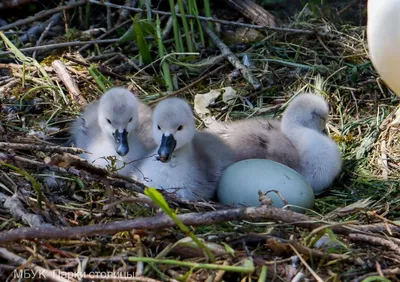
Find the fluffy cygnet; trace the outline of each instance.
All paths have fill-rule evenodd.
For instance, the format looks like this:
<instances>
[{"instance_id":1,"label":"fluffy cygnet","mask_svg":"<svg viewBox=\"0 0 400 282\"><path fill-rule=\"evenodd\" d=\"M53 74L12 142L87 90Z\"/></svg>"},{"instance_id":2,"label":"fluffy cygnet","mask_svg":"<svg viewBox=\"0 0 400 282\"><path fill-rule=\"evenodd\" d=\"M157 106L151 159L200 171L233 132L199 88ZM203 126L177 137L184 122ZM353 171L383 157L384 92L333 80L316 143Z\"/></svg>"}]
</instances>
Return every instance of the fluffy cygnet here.
<instances>
[{"instance_id":1,"label":"fluffy cygnet","mask_svg":"<svg viewBox=\"0 0 400 282\"><path fill-rule=\"evenodd\" d=\"M153 111L153 123L152 130L154 141L159 147L153 151L159 156L152 159L144 159L139 167L140 173L134 174L134 178L144 182L148 186L175 192L177 196L189 200L210 199L214 196L222 170L234 162L234 154L231 149L227 146L217 137L211 134L197 131L192 111L190 107L184 100L176 98L170 98L160 102Z\"/></svg>"},{"instance_id":2,"label":"fluffy cygnet","mask_svg":"<svg viewBox=\"0 0 400 282\"><path fill-rule=\"evenodd\" d=\"M328 188L341 171L342 161L340 152L336 143L323 133L328 117L329 110L328 105L322 97L314 94L301 94L294 98L285 111L283 115L281 126L283 131L290 139L299 152L301 167L301 173L312 187L315 193L319 193Z\"/></svg>"},{"instance_id":3,"label":"fluffy cygnet","mask_svg":"<svg viewBox=\"0 0 400 282\"><path fill-rule=\"evenodd\" d=\"M281 130L280 125L280 121L266 118L253 118L249 119L225 123L217 122L213 124L208 128L203 131L213 133L219 137L236 152L236 161L255 158L272 160L278 162L298 171L300 170L300 160L297 150L287 136Z\"/></svg>"},{"instance_id":4,"label":"fluffy cygnet","mask_svg":"<svg viewBox=\"0 0 400 282\"><path fill-rule=\"evenodd\" d=\"M104 93L100 100L88 105L81 116L75 121L72 127L72 134L74 142L76 146L90 152L90 154L82 153L82 157L95 164L102 167L112 166L112 162L109 157L113 157L117 160L115 164L119 173L126 174L131 168L125 163L144 157L154 146L151 137L151 109L137 100L133 93L124 88L116 87L110 89Z\"/></svg>"}]
</instances>

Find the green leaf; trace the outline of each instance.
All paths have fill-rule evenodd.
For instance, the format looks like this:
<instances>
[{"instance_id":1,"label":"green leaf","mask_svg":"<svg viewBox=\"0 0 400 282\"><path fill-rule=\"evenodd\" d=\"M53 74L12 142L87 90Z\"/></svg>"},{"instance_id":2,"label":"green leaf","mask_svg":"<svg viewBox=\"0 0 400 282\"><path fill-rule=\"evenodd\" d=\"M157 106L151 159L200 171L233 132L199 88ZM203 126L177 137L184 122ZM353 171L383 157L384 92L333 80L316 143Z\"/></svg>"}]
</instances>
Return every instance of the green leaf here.
<instances>
[{"instance_id":1,"label":"green leaf","mask_svg":"<svg viewBox=\"0 0 400 282\"><path fill-rule=\"evenodd\" d=\"M152 21L150 21L146 19L145 20L141 20L136 23L139 24L140 27L143 35L146 37L147 36L155 36L156 34L156 30L155 23Z\"/></svg>"},{"instance_id":2,"label":"green leaf","mask_svg":"<svg viewBox=\"0 0 400 282\"><path fill-rule=\"evenodd\" d=\"M77 184L79 188L79 189L83 190L85 187L85 185L82 180L76 177L74 178L73 178Z\"/></svg>"},{"instance_id":3,"label":"green leaf","mask_svg":"<svg viewBox=\"0 0 400 282\"><path fill-rule=\"evenodd\" d=\"M235 256L235 252L234 249L232 249L229 245L224 242L221 242L224 246L227 253L234 257Z\"/></svg>"},{"instance_id":4,"label":"green leaf","mask_svg":"<svg viewBox=\"0 0 400 282\"><path fill-rule=\"evenodd\" d=\"M264 282L268 280L266 280L267 278L267 267L268 266L264 265L263 264L261 272L259 276L258 282Z\"/></svg>"},{"instance_id":5,"label":"green leaf","mask_svg":"<svg viewBox=\"0 0 400 282\"><path fill-rule=\"evenodd\" d=\"M124 33L117 42L117 44L119 44L130 41L134 41L136 38L136 34L134 29L134 25L131 25L129 29Z\"/></svg>"},{"instance_id":6,"label":"green leaf","mask_svg":"<svg viewBox=\"0 0 400 282\"><path fill-rule=\"evenodd\" d=\"M378 276L371 276L367 278L362 281L363 282L370 282L377 281L386 282L390 282L392 281L384 277Z\"/></svg>"},{"instance_id":7,"label":"green leaf","mask_svg":"<svg viewBox=\"0 0 400 282\"><path fill-rule=\"evenodd\" d=\"M142 57L144 63L146 64L150 64L152 60L150 52L150 48L148 44L147 43L141 28L140 24L134 24L134 26L133 27L136 34L136 41L139 51L139 52Z\"/></svg>"},{"instance_id":8,"label":"green leaf","mask_svg":"<svg viewBox=\"0 0 400 282\"><path fill-rule=\"evenodd\" d=\"M166 213L170 216L170 214L174 214L173 213L168 204L162 195L158 190L154 188L148 187L149 188L145 188L144 193L148 196Z\"/></svg>"},{"instance_id":9,"label":"green leaf","mask_svg":"<svg viewBox=\"0 0 400 282\"><path fill-rule=\"evenodd\" d=\"M197 245L199 247L204 250L208 258L213 262L215 261L215 258L213 254L209 248L191 232L189 228L181 221L171 209L166 201L162 195L157 189L149 187L145 188L144 193L152 199L176 224L179 228L193 240Z\"/></svg>"}]
</instances>

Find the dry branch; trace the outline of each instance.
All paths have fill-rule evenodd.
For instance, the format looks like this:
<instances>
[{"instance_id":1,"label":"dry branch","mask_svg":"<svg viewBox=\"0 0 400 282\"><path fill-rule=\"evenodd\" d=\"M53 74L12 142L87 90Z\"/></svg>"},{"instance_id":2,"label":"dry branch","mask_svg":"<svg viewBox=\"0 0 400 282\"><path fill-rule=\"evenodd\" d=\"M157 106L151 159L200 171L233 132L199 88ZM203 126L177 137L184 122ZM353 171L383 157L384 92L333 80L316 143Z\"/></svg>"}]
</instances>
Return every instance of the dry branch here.
<instances>
[{"instance_id":1,"label":"dry branch","mask_svg":"<svg viewBox=\"0 0 400 282\"><path fill-rule=\"evenodd\" d=\"M362 234L350 234L349 236L351 240L356 241L360 241L376 245L380 245L385 247L397 253L398 254L400 254L400 246L397 244L389 240L375 236L371 236Z\"/></svg>"},{"instance_id":2,"label":"dry branch","mask_svg":"<svg viewBox=\"0 0 400 282\"><path fill-rule=\"evenodd\" d=\"M0 142L0 150L21 150L38 151L56 153L64 153L81 154L85 152L84 150L78 148L68 147L55 146L45 145L40 145L28 144L18 143Z\"/></svg>"},{"instance_id":3,"label":"dry branch","mask_svg":"<svg viewBox=\"0 0 400 282\"><path fill-rule=\"evenodd\" d=\"M83 0L81 1L80 1L63 6L48 10L42 11L33 16L29 17L25 19L19 20L10 24L6 25L0 27L0 31L7 30L13 28L31 23L43 18L47 17L64 10L68 10L78 6L86 4L87 0Z\"/></svg>"},{"instance_id":4,"label":"dry branch","mask_svg":"<svg viewBox=\"0 0 400 282\"><path fill-rule=\"evenodd\" d=\"M175 226L175 222L169 217L165 215L159 215L154 217L140 218L129 220L67 228L49 227L21 228L0 233L0 244L4 244L25 239L75 239L90 236L95 236L109 234L114 234L118 232L129 231L133 229L154 230L167 228ZM305 215L278 208L262 206L256 207L240 208L200 213L189 213L177 216L186 225L191 225L195 226L204 225L209 225L222 222L241 220L272 220L278 222L283 222L311 230L326 225L326 223L315 220ZM357 233L361 232L357 226L335 226L331 225L330 229L337 233L344 234Z\"/></svg>"},{"instance_id":5,"label":"dry branch","mask_svg":"<svg viewBox=\"0 0 400 282\"><path fill-rule=\"evenodd\" d=\"M286 28L256 25L230 21L211 18L200 16L195 17L190 15L186 15L187 18L192 19L198 19L202 21L209 22L214 22L222 24L234 26L238 26L252 29L267 30L279 32L289 33L293 33L311 35L317 35L323 37L328 37L330 38L335 37L332 33L326 32L320 32L313 30ZM130 6L123 6L110 3L106 3L94 0L87 0L91 3L98 5L120 9L124 9L140 13L145 11L145 9L129 7ZM171 13L162 11L154 10L150 11L155 14L171 16ZM176 14L177 17L181 17L181 14L177 13Z\"/></svg>"},{"instance_id":6,"label":"dry branch","mask_svg":"<svg viewBox=\"0 0 400 282\"><path fill-rule=\"evenodd\" d=\"M109 70L102 66L98 66L98 70L102 73L124 81L127 81L128 79L126 76L117 74ZM67 55L64 55L63 58L65 58L75 63L79 64L83 66L88 67L91 65L83 61ZM93 42L94 45L97 42ZM79 53L79 50L78 51Z\"/></svg>"},{"instance_id":7,"label":"dry branch","mask_svg":"<svg viewBox=\"0 0 400 282\"><path fill-rule=\"evenodd\" d=\"M78 157L67 153L62 156L47 157L45 163L10 154L0 153L0 161L11 162L21 165L22 167L26 166L31 168L49 170L62 175L71 176L71 175L79 177L85 181L90 181L102 183L106 182L112 186L131 190L137 192L143 192L143 190L146 186L132 179L93 165ZM194 202L176 197L170 193L164 193L164 195L170 202L174 206L187 207L191 209L196 208L213 209L227 207L216 203L211 204L206 202ZM61 166L54 165L52 164L58 164Z\"/></svg>"},{"instance_id":8,"label":"dry branch","mask_svg":"<svg viewBox=\"0 0 400 282\"><path fill-rule=\"evenodd\" d=\"M4 248L0 248L0 257L1 257L7 260L9 264L17 265L19 266L23 266L33 270L42 275L42 278L47 278L46 280L57 282L71 282L70 280L63 278L65 277L60 276L55 272L29 262L25 259L15 254L10 252L6 249Z\"/></svg>"},{"instance_id":9,"label":"dry branch","mask_svg":"<svg viewBox=\"0 0 400 282\"><path fill-rule=\"evenodd\" d=\"M19 38L19 41L24 44L25 44L30 41L35 41L39 38L45 34L45 29L53 24L58 24L63 21L62 20L62 14L61 12L53 15L50 19L43 23L40 23L31 27L26 33Z\"/></svg>"},{"instance_id":10,"label":"dry branch","mask_svg":"<svg viewBox=\"0 0 400 282\"><path fill-rule=\"evenodd\" d=\"M64 84L74 100L78 102L79 105L83 107L87 105L87 101L79 89L78 86L75 81L69 73L65 66L63 62L59 60L55 60L52 64L54 70L58 77L63 83Z\"/></svg>"},{"instance_id":11,"label":"dry branch","mask_svg":"<svg viewBox=\"0 0 400 282\"><path fill-rule=\"evenodd\" d=\"M30 213L26 210L21 202L18 197L18 194L14 194L11 198L7 196L2 193L0 193L0 205L7 209L14 217L18 219L23 221L26 224L32 227L37 226L42 226L49 225L44 223L44 221L41 216L31 213Z\"/></svg>"},{"instance_id":12,"label":"dry branch","mask_svg":"<svg viewBox=\"0 0 400 282\"><path fill-rule=\"evenodd\" d=\"M36 51L41 50L41 51L48 50L52 50L56 48L61 48L73 46L84 45L91 43L94 44L106 44L115 43L119 41L119 39L106 39L104 40L83 41L76 41L59 43L44 45L32 47L22 48L18 50L23 53L24 53ZM8 55L13 53L10 51L6 51L4 52L0 52L0 56Z\"/></svg>"},{"instance_id":13,"label":"dry branch","mask_svg":"<svg viewBox=\"0 0 400 282\"><path fill-rule=\"evenodd\" d=\"M202 22L202 26L205 31L217 46L219 48L223 55L225 55L228 60L234 67L240 71L243 76L253 87L256 90L260 89L262 86L261 82L255 77L247 67L243 65L233 52L224 44L212 30L210 30L205 22Z\"/></svg>"},{"instance_id":14,"label":"dry branch","mask_svg":"<svg viewBox=\"0 0 400 282\"><path fill-rule=\"evenodd\" d=\"M4 1L0 2L0 10L18 7L24 5L34 2L34 0L2 0Z\"/></svg>"},{"instance_id":15,"label":"dry branch","mask_svg":"<svg viewBox=\"0 0 400 282\"><path fill-rule=\"evenodd\" d=\"M276 27L276 21L274 16L252 0L224 0L231 6L250 20L258 25L265 26Z\"/></svg>"}]
</instances>

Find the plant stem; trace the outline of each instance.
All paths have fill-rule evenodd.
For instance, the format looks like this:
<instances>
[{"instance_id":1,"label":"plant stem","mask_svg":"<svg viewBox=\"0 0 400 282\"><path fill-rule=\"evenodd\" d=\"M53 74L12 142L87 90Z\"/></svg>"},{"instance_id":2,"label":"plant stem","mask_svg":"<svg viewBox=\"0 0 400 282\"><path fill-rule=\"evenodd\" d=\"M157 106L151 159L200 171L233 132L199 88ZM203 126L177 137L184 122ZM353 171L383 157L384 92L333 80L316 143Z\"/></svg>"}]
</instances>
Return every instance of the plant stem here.
<instances>
[{"instance_id":1,"label":"plant stem","mask_svg":"<svg viewBox=\"0 0 400 282\"><path fill-rule=\"evenodd\" d=\"M179 7L183 25L185 34L186 36L186 42L189 53L194 51L194 47L191 34L189 29L188 22L186 16L185 8L183 2L183 0L177 0Z\"/></svg>"},{"instance_id":2,"label":"plant stem","mask_svg":"<svg viewBox=\"0 0 400 282\"><path fill-rule=\"evenodd\" d=\"M178 52L182 52L184 51L182 45L181 47L181 42L179 36L179 28L176 14L175 9L175 5L174 0L169 0L170 7L172 20L173 22L173 30L174 34L176 51Z\"/></svg>"},{"instance_id":3,"label":"plant stem","mask_svg":"<svg viewBox=\"0 0 400 282\"><path fill-rule=\"evenodd\" d=\"M157 45L158 43L159 56L162 60L162 67L163 75L167 88L168 91L173 91L173 86L170 73L169 65L167 61L163 58L164 56L164 46L162 42L162 37L159 17L157 14L156 25L156 30L157 34L156 35Z\"/></svg>"},{"instance_id":4,"label":"plant stem","mask_svg":"<svg viewBox=\"0 0 400 282\"><path fill-rule=\"evenodd\" d=\"M170 260L166 259L166 260L152 258L142 257L131 257L127 259L132 262L139 262L139 261L147 263L159 263L175 265L190 267L197 269L202 268L200 269L221 270L232 272L246 273L250 273L254 272L255 268L254 265L244 266L236 266L222 265L202 263L188 262L184 261Z\"/></svg>"},{"instance_id":5,"label":"plant stem","mask_svg":"<svg viewBox=\"0 0 400 282\"><path fill-rule=\"evenodd\" d=\"M211 8L209 0L204 0L204 8L206 17L211 18L212 16ZM214 31L214 26L213 28L212 22L208 21L207 23L210 30Z\"/></svg>"}]
</instances>

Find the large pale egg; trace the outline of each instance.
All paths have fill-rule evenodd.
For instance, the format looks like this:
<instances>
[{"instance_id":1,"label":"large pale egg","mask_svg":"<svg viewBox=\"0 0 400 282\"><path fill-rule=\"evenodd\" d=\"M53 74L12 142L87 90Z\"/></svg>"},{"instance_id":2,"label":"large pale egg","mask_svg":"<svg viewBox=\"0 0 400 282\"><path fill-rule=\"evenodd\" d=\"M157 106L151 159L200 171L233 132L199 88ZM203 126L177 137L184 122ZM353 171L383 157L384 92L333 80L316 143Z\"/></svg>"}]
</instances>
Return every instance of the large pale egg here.
<instances>
[{"instance_id":1,"label":"large pale egg","mask_svg":"<svg viewBox=\"0 0 400 282\"><path fill-rule=\"evenodd\" d=\"M227 168L222 175L218 187L218 198L221 203L233 206L260 206L258 191L259 189L265 193L271 190L279 191L280 195L286 200L288 204L299 206L306 209L314 207L314 193L312 188L306 181L303 176L294 170L284 165L271 160L261 159L248 159L236 163ZM280 196L275 192L270 192L266 195L273 201L273 207L282 207L286 205ZM292 210L299 212L305 212L305 210L291 207Z\"/></svg>"}]
</instances>

